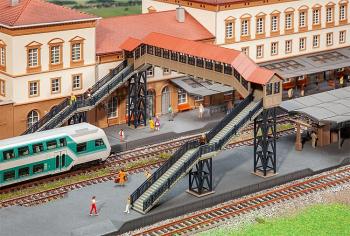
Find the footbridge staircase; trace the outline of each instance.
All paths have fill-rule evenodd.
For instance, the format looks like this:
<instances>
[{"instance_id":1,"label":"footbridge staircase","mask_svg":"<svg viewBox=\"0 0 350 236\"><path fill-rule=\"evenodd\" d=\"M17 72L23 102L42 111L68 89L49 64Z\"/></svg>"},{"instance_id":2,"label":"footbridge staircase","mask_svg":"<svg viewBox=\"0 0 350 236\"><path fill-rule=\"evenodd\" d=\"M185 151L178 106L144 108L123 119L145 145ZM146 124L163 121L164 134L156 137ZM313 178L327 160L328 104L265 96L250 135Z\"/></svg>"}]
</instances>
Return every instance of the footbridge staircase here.
<instances>
[{"instance_id":1,"label":"footbridge staircase","mask_svg":"<svg viewBox=\"0 0 350 236\"><path fill-rule=\"evenodd\" d=\"M263 108L262 100L254 100L252 94L250 94L218 124L208 133L206 135L208 143L203 145L200 144L199 141L191 141L184 144L156 171L152 175L149 179L142 184L131 196L133 207L137 212L145 213L151 209L178 181L191 171L194 166L200 161L213 156L227 145L231 139L237 136L241 129L242 129L253 120L262 112Z\"/></svg>"},{"instance_id":2,"label":"footbridge staircase","mask_svg":"<svg viewBox=\"0 0 350 236\"><path fill-rule=\"evenodd\" d=\"M94 108L99 104L118 88L123 85L127 82L134 76L141 73L145 72L150 65L144 64L135 69L133 64L128 64L126 60L125 60L112 70L108 74L98 81L87 91L82 95L82 99L75 102L71 102L69 98L64 99L61 103L56 106L46 114L37 122L25 131L23 134L27 134L59 127L63 125L67 121L75 114L82 112L88 111Z\"/></svg>"}]
</instances>

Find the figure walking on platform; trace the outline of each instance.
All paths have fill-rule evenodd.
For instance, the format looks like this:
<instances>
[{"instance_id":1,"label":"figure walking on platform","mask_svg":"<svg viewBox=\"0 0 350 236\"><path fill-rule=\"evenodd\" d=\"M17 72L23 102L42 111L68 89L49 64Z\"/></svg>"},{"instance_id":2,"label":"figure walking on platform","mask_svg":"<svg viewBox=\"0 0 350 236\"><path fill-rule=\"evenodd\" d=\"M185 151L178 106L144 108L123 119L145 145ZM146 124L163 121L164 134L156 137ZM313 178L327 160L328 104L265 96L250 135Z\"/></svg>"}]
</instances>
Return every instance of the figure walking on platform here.
<instances>
[{"instance_id":1,"label":"figure walking on platform","mask_svg":"<svg viewBox=\"0 0 350 236\"><path fill-rule=\"evenodd\" d=\"M156 116L155 119L155 127L156 131L159 131L160 129L160 121L158 116Z\"/></svg>"},{"instance_id":2,"label":"figure walking on platform","mask_svg":"<svg viewBox=\"0 0 350 236\"><path fill-rule=\"evenodd\" d=\"M204 108L202 102L199 106L199 118L202 119L203 118Z\"/></svg>"},{"instance_id":3,"label":"figure walking on platform","mask_svg":"<svg viewBox=\"0 0 350 236\"><path fill-rule=\"evenodd\" d=\"M148 169L147 171L146 169L145 174L146 179L149 179L151 176L152 175Z\"/></svg>"},{"instance_id":4,"label":"figure walking on platform","mask_svg":"<svg viewBox=\"0 0 350 236\"><path fill-rule=\"evenodd\" d=\"M151 118L149 121L149 126L151 131L154 131L155 129L155 124L153 119Z\"/></svg>"},{"instance_id":5,"label":"figure walking on platform","mask_svg":"<svg viewBox=\"0 0 350 236\"><path fill-rule=\"evenodd\" d=\"M117 183L121 185L122 186L124 186L126 181L127 181L127 173L123 171L125 170L121 169L118 174L115 180L115 183Z\"/></svg>"},{"instance_id":6,"label":"figure walking on platform","mask_svg":"<svg viewBox=\"0 0 350 236\"><path fill-rule=\"evenodd\" d=\"M312 147L315 148L316 148L317 137L316 132L313 131L311 134L312 142Z\"/></svg>"},{"instance_id":7,"label":"figure walking on platform","mask_svg":"<svg viewBox=\"0 0 350 236\"><path fill-rule=\"evenodd\" d=\"M169 105L168 109L169 117L168 121L173 121L174 120L174 116L173 111L171 105Z\"/></svg>"},{"instance_id":8,"label":"figure walking on platform","mask_svg":"<svg viewBox=\"0 0 350 236\"><path fill-rule=\"evenodd\" d=\"M71 106L72 105L76 102L77 99L76 96L72 93L71 94L69 102Z\"/></svg>"},{"instance_id":9,"label":"figure walking on platform","mask_svg":"<svg viewBox=\"0 0 350 236\"><path fill-rule=\"evenodd\" d=\"M129 209L130 211L131 200L130 195L127 200L126 208L124 212L128 214L130 213Z\"/></svg>"},{"instance_id":10,"label":"figure walking on platform","mask_svg":"<svg viewBox=\"0 0 350 236\"><path fill-rule=\"evenodd\" d=\"M92 198L90 212L90 216L92 216L93 211L94 213L95 217L96 216L98 215L96 205L97 201L96 203L96 198L94 195Z\"/></svg>"},{"instance_id":11,"label":"figure walking on platform","mask_svg":"<svg viewBox=\"0 0 350 236\"><path fill-rule=\"evenodd\" d=\"M305 85L301 85L300 96L303 97L305 93L304 86Z\"/></svg>"},{"instance_id":12,"label":"figure walking on platform","mask_svg":"<svg viewBox=\"0 0 350 236\"><path fill-rule=\"evenodd\" d=\"M293 96L293 91L294 93L293 88L290 88L288 91L288 97L290 100Z\"/></svg>"},{"instance_id":13,"label":"figure walking on platform","mask_svg":"<svg viewBox=\"0 0 350 236\"><path fill-rule=\"evenodd\" d=\"M120 129L119 133L120 141L123 142L125 138L125 134L123 129Z\"/></svg>"},{"instance_id":14,"label":"figure walking on platform","mask_svg":"<svg viewBox=\"0 0 350 236\"><path fill-rule=\"evenodd\" d=\"M344 87L344 78L342 75L339 80L340 88Z\"/></svg>"}]
</instances>

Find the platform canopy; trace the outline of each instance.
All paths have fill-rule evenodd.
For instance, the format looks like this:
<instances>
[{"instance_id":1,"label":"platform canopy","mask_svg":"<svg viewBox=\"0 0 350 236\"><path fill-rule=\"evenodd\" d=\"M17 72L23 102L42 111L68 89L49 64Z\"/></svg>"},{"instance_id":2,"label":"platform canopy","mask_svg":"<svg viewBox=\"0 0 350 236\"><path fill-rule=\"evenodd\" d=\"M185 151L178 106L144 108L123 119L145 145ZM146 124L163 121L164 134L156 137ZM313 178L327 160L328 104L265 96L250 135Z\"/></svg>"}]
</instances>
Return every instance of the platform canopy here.
<instances>
[{"instance_id":1,"label":"platform canopy","mask_svg":"<svg viewBox=\"0 0 350 236\"><path fill-rule=\"evenodd\" d=\"M199 78L195 78L187 76L183 77L177 78L171 80L173 83L182 88L188 93L192 95L203 96L207 96L215 94L228 92L233 91L233 88L229 86L218 83L213 81L205 80Z\"/></svg>"},{"instance_id":2,"label":"platform canopy","mask_svg":"<svg viewBox=\"0 0 350 236\"><path fill-rule=\"evenodd\" d=\"M259 64L260 66L270 70L274 70L276 72L284 78L289 78L313 74L321 72L347 67L350 65L350 47L346 47L327 51L294 57L286 59L278 60L272 62L268 62Z\"/></svg>"},{"instance_id":3,"label":"platform canopy","mask_svg":"<svg viewBox=\"0 0 350 236\"><path fill-rule=\"evenodd\" d=\"M285 101L282 102L280 106L284 109L291 113L297 113L305 115L318 122L323 123L333 123L338 125L350 121L350 87L337 89L308 96L307 96Z\"/></svg>"}]
</instances>

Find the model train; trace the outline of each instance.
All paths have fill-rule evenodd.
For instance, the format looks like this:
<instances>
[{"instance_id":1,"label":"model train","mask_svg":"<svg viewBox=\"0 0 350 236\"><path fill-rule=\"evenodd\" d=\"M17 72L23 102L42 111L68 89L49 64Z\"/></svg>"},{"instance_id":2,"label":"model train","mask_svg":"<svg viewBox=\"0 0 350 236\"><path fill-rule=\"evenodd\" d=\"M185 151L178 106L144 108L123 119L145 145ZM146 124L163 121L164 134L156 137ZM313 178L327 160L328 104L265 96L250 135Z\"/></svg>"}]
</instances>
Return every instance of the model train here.
<instances>
[{"instance_id":1,"label":"model train","mask_svg":"<svg viewBox=\"0 0 350 236\"><path fill-rule=\"evenodd\" d=\"M87 123L83 123L75 125L68 126L7 139L0 141L0 187L1 187L47 175L51 175L70 170L73 167L85 163L98 160L105 161L110 154L111 148L106 135L103 130Z\"/></svg>"}]
</instances>

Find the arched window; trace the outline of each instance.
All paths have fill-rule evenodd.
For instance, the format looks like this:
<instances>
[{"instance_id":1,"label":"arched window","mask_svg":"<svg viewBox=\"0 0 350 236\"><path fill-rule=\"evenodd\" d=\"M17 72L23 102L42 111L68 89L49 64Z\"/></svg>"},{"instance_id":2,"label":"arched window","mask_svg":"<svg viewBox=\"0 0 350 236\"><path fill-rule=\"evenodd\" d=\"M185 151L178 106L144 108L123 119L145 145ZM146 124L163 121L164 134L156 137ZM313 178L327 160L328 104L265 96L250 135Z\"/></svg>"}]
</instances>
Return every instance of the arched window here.
<instances>
[{"instance_id":1,"label":"arched window","mask_svg":"<svg viewBox=\"0 0 350 236\"><path fill-rule=\"evenodd\" d=\"M29 128L39 120L39 113L35 110L33 110L29 112L27 116L27 127Z\"/></svg>"}]
</instances>

